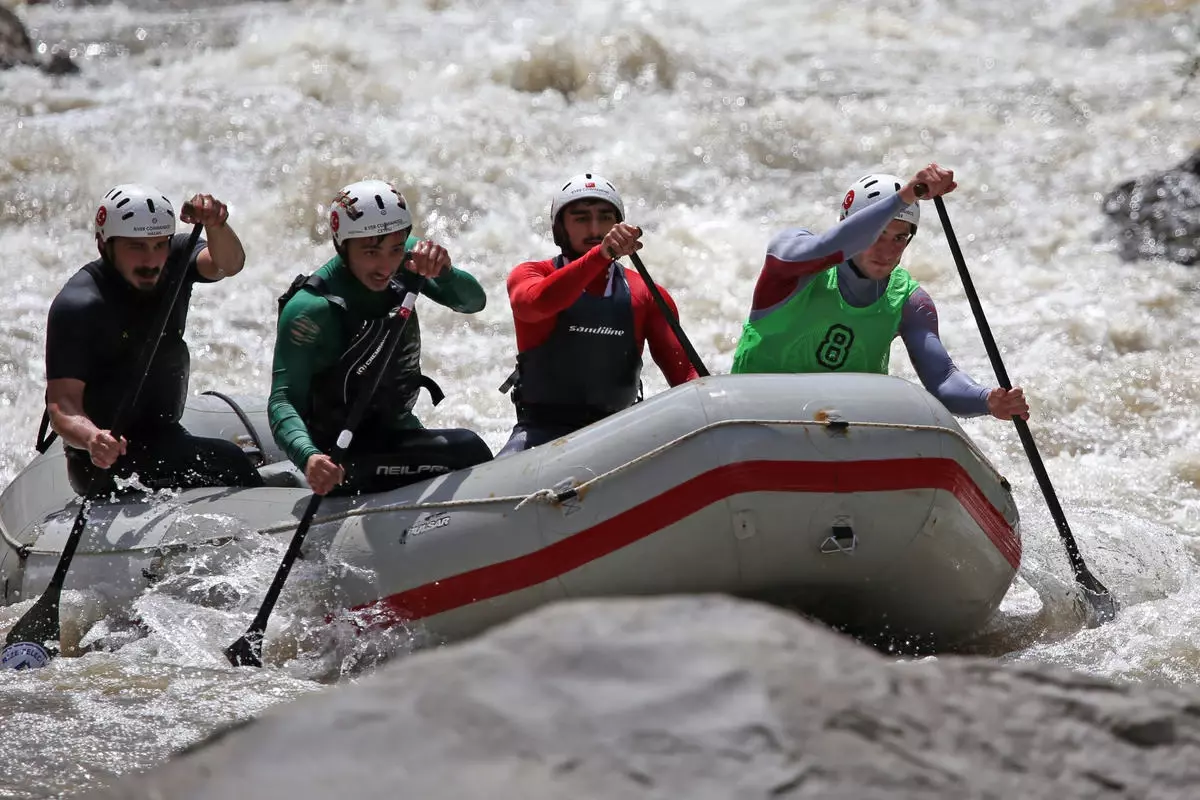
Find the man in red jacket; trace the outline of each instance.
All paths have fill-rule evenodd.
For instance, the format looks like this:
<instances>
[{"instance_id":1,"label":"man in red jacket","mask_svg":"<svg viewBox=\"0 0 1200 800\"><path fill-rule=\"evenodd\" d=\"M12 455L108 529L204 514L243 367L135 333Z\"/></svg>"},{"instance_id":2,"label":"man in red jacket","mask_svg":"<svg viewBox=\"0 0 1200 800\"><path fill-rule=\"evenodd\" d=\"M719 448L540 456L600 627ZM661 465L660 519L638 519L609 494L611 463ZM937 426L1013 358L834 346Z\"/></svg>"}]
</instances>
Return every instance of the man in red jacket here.
<instances>
[{"instance_id":1,"label":"man in red jacket","mask_svg":"<svg viewBox=\"0 0 1200 800\"><path fill-rule=\"evenodd\" d=\"M639 274L622 266L617 260L642 248L640 229L624 222L624 205L615 187L606 179L590 173L571 178L556 192L551 205L552 232L561 255L549 260L521 263L511 272L507 284L518 346L517 367L500 391L511 391L518 418L510 438L497 457L536 446L568 434L632 405L639 399L642 356L645 342L671 387L696 378L698 374ZM660 288L667 304L677 316L676 308L668 293Z\"/></svg>"}]
</instances>

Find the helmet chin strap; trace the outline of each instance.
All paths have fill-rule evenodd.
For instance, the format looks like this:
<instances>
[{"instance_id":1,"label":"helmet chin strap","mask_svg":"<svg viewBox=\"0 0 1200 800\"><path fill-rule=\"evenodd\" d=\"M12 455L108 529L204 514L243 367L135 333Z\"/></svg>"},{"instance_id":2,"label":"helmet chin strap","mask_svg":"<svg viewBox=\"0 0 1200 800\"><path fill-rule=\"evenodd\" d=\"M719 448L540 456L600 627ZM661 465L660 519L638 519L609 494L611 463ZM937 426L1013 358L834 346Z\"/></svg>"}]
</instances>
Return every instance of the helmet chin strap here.
<instances>
[{"instance_id":1,"label":"helmet chin strap","mask_svg":"<svg viewBox=\"0 0 1200 800\"><path fill-rule=\"evenodd\" d=\"M552 235L554 244L559 247L562 254L570 261L576 260L581 254L576 254L571 247L569 238L566 233L560 218L555 220L552 226Z\"/></svg>"},{"instance_id":2,"label":"helmet chin strap","mask_svg":"<svg viewBox=\"0 0 1200 800\"><path fill-rule=\"evenodd\" d=\"M114 252L114 244L110 238L107 242L99 243L99 248L102 264L106 267L115 271L116 267Z\"/></svg>"}]
</instances>

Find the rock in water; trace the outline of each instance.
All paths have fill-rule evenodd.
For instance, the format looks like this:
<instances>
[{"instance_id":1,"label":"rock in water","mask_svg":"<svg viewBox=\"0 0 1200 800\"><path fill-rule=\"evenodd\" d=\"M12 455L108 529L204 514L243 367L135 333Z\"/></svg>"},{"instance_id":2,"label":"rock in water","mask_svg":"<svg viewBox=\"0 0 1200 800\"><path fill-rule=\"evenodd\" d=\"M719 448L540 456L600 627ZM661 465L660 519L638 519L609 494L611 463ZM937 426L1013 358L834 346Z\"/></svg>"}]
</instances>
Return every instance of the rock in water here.
<instances>
[{"instance_id":1,"label":"rock in water","mask_svg":"<svg viewBox=\"0 0 1200 800\"><path fill-rule=\"evenodd\" d=\"M0 5L0 69L6 69L20 65L36 65L37 63L28 34L21 20L7 7Z\"/></svg>"},{"instance_id":2,"label":"rock in water","mask_svg":"<svg viewBox=\"0 0 1200 800\"><path fill-rule=\"evenodd\" d=\"M1188 159L1173 169L1126 182L1117 187L1104 198L1103 210L1119 227L1120 255L1127 260L1142 258L1165 258L1184 265L1200 263L1200 150Z\"/></svg>"},{"instance_id":3,"label":"rock in water","mask_svg":"<svg viewBox=\"0 0 1200 800\"><path fill-rule=\"evenodd\" d=\"M49 59L44 62L40 61L33 52L32 43L23 24L13 12L0 4L0 70L11 68L17 66L37 66L49 75L60 76L79 74L80 69L67 52L56 46L51 52Z\"/></svg>"},{"instance_id":4,"label":"rock in water","mask_svg":"<svg viewBox=\"0 0 1200 800\"><path fill-rule=\"evenodd\" d=\"M411 797L547 800L698 798L854 798L1173 798L1190 797L1200 783L1200 688L1162 689L1123 685L1050 667L951 657L899 663L830 631L770 607L719 597L678 597L641 600L581 601L551 605L466 643L409 656L356 683L300 699L203 741L164 766L87 797L193 800L320 798L347 791L357 800Z\"/></svg>"},{"instance_id":5,"label":"rock in water","mask_svg":"<svg viewBox=\"0 0 1200 800\"><path fill-rule=\"evenodd\" d=\"M43 70L46 74L59 76L79 74L80 70L79 66L70 58L69 54L60 50L56 50L51 53L49 61L43 66Z\"/></svg>"}]
</instances>

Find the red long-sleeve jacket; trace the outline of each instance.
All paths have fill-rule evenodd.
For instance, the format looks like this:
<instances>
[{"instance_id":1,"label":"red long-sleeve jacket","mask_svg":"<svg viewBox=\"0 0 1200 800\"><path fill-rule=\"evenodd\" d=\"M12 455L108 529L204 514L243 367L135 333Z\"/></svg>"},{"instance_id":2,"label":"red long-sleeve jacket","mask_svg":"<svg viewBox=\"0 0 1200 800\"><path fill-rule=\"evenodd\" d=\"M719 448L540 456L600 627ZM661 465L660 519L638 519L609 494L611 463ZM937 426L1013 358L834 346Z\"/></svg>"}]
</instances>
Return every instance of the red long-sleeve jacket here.
<instances>
[{"instance_id":1,"label":"red long-sleeve jacket","mask_svg":"<svg viewBox=\"0 0 1200 800\"><path fill-rule=\"evenodd\" d=\"M610 262L597 245L577 260L555 270L554 259L523 263L512 269L507 284L510 303L513 312L518 351L525 352L545 342L554 330L558 314L570 307L584 292L602 297L608 282L608 269ZM662 371L669 385L674 386L698 377L697 372L638 272L621 267L629 287L634 316L634 333L640 354L648 341L651 355ZM674 301L662 286L659 290L673 313L678 314Z\"/></svg>"}]
</instances>

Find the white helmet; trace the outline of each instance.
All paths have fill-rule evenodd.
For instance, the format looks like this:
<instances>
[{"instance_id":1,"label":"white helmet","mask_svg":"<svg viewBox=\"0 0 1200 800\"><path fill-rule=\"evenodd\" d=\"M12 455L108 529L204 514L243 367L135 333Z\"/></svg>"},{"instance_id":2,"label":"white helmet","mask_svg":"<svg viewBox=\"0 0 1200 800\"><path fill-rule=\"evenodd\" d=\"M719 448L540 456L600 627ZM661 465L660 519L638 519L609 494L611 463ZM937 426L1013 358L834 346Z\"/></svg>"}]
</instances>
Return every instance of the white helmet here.
<instances>
[{"instance_id":1,"label":"white helmet","mask_svg":"<svg viewBox=\"0 0 1200 800\"><path fill-rule=\"evenodd\" d=\"M904 182L896 176L887 174L869 174L856 181L848 190L842 203L839 220L843 220L849 216L881 200L898 193L904 187ZM919 225L920 211L917 203L902 206L893 219L899 219L910 223L915 227Z\"/></svg>"},{"instance_id":2,"label":"white helmet","mask_svg":"<svg viewBox=\"0 0 1200 800\"><path fill-rule=\"evenodd\" d=\"M590 173L573 176L556 192L551 205L551 225L557 224L559 215L564 207L572 202L583 199L598 199L610 203L617 209L619 221L624 221L625 215L622 199L613 184L604 178Z\"/></svg>"},{"instance_id":3,"label":"white helmet","mask_svg":"<svg viewBox=\"0 0 1200 800\"><path fill-rule=\"evenodd\" d=\"M333 200L330 217L330 226L334 243L338 248L347 239L383 236L399 231L411 231L412 221L404 196L388 182L380 180L365 180L346 185Z\"/></svg>"},{"instance_id":4,"label":"white helmet","mask_svg":"<svg viewBox=\"0 0 1200 800\"><path fill-rule=\"evenodd\" d=\"M95 229L102 243L113 237L147 238L172 235L176 228L176 216L171 203L161 192L152 187L133 184L122 184L111 189L103 196L95 217Z\"/></svg>"}]
</instances>

